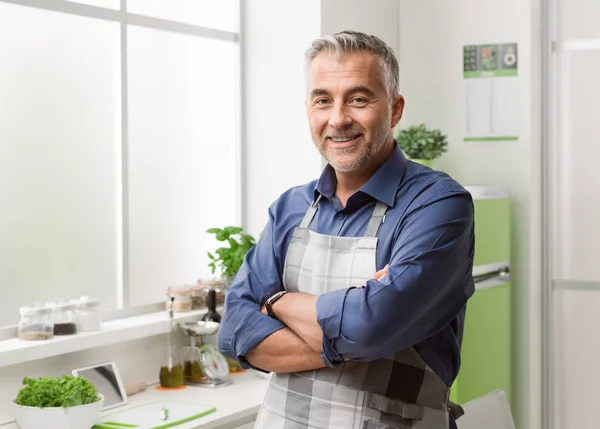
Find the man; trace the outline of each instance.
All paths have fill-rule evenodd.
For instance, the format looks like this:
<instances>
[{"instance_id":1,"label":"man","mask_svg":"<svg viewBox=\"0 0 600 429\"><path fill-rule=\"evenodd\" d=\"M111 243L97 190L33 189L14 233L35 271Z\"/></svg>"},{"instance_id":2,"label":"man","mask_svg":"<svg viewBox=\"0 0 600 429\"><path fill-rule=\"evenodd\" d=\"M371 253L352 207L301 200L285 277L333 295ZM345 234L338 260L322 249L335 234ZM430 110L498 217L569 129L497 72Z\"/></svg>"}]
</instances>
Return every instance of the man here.
<instances>
[{"instance_id":1,"label":"man","mask_svg":"<svg viewBox=\"0 0 600 429\"><path fill-rule=\"evenodd\" d=\"M393 129L401 119L405 101L398 91L398 64L391 48L374 36L348 31L314 41L307 53L307 88L306 109L313 141L328 163L319 180L288 190L269 208L269 221L256 246L250 251L227 294L218 340L220 350L243 365L274 373L255 426L261 429L337 428L370 429L398 428L443 429L455 426L448 405L449 388L458 373L466 303L474 290L472 271L474 238L472 201L469 193L449 176L406 159L393 139Z\"/></svg>"}]
</instances>

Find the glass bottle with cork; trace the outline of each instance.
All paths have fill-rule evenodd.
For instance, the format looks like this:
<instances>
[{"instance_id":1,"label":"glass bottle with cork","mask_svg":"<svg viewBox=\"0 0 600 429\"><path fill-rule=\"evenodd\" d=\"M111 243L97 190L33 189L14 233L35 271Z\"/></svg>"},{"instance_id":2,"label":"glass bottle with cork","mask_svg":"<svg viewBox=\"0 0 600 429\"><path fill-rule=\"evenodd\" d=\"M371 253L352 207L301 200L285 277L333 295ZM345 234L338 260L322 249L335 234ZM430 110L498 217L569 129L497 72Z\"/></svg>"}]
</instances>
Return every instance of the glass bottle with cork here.
<instances>
[{"instance_id":1,"label":"glass bottle with cork","mask_svg":"<svg viewBox=\"0 0 600 429\"><path fill-rule=\"evenodd\" d=\"M174 297L171 297L169 304L169 322L167 334L167 344L166 357L161 366L159 378L161 388L178 388L183 386L183 367L176 353L176 348L174 344L174 330L175 326L173 316L173 305Z\"/></svg>"},{"instance_id":2,"label":"glass bottle with cork","mask_svg":"<svg viewBox=\"0 0 600 429\"><path fill-rule=\"evenodd\" d=\"M208 292L208 297L207 304L208 310L206 314L202 317L201 321L211 321L220 323L221 319L221 315L216 311L216 290L211 288Z\"/></svg>"}]
</instances>

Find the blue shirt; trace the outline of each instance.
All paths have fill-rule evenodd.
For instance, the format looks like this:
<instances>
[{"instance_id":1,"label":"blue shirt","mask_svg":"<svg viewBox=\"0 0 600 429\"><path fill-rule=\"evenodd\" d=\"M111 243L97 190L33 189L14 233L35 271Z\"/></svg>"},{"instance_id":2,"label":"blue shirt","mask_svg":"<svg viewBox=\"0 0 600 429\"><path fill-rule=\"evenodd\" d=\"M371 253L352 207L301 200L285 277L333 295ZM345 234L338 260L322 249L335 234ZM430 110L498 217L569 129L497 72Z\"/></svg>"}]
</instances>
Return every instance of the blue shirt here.
<instances>
[{"instance_id":1,"label":"blue shirt","mask_svg":"<svg viewBox=\"0 0 600 429\"><path fill-rule=\"evenodd\" d=\"M286 191L269 209L269 220L255 247L249 251L227 294L218 339L219 349L226 355L239 361L244 368L250 367L243 357L272 333L285 327L284 323L260 313L260 306L267 298L283 288L282 277L286 254L294 229L299 225L309 206L319 193L323 196L309 229L322 234L341 236L363 236L377 200L389 206L385 220L380 229L376 257L377 271L390 263L388 275L379 281L373 279L353 288L324 293L317 299L317 320L323 331L323 361L330 367L346 359L368 361L381 358L413 345L426 362L449 387L458 373L466 303L474 291L472 272L474 245L474 213L471 195L458 183L446 174L407 160L397 146L384 163L358 191L350 197L343 208L335 193L337 180L333 168L327 165L319 180Z\"/></svg>"}]
</instances>

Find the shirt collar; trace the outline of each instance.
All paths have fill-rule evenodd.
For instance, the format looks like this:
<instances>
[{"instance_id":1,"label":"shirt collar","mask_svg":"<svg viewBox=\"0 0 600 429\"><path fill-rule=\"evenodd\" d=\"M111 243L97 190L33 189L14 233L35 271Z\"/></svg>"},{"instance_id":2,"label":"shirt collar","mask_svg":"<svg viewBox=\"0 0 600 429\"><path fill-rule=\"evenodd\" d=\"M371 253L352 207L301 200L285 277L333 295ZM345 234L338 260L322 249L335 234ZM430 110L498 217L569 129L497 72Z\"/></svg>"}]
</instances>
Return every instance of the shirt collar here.
<instances>
[{"instance_id":1,"label":"shirt collar","mask_svg":"<svg viewBox=\"0 0 600 429\"><path fill-rule=\"evenodd\" d=\"M391 208L395 206L397 190L403 178L407 162L406 158L396 143L395 148L390 154L381 166L358 191L369 195L375 199L384 203ZM316 185L314 195L315 199L320 194L329 199L334 196L337 183L337 179L333 167L328 163L320 177Z\"/></svg>"}]
</instances>

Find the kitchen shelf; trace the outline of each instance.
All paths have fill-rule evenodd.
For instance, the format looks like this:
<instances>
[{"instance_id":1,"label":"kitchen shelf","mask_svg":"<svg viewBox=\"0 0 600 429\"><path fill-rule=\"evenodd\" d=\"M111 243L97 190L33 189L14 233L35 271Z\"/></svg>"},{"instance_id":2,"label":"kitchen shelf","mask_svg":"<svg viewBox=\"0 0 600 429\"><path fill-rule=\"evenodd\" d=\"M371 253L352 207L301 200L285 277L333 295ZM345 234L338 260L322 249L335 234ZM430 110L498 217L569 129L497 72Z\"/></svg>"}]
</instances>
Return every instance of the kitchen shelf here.
<instances>
[{"instance_id":1,"label":"kitchen shelf","mask_svg":"<svg viewBox=\"0 0 600 429\"><path fill-rule=\"evenodd\" d=\"M13 338L0 341L0 368L16 364L109 345L166 333L169 325L169 321L166 311L141 315L103 322L99 331L83 332L70 336L56 336L51 340L30 341ZM206 313L206 309L175 313L174 318L177 322L199 320L202 315Z\"/></svg>"}]
</instances>

